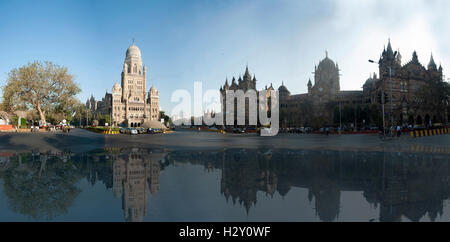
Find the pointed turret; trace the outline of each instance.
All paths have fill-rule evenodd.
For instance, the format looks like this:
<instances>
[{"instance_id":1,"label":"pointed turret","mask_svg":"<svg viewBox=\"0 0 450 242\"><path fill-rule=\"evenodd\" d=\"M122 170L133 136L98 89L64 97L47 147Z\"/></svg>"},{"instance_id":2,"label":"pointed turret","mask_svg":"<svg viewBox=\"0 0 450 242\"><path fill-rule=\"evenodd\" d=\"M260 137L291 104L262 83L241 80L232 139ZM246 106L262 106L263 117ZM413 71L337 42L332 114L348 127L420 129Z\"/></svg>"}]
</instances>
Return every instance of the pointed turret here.
<instances>
[{"instance_id":1,"label":"pointed turret","mask_svg":"<svg viewBox=\"0 0 450 242\"><path fill-rule=\"evenodd\" d=\"M419 63L417 53L416 51L413 52L412 61L414 63Z\"/></svg>"},{"instance_id":2,"label":"pointed turret","mask_svg":"<svg viewBox=\"0 0 450 242\"><path fill-rule=\"evenodd\" d=\"M431 54L430 61L428 65L428 70L437 70L437 67L434 60L432 52Z\"/></svg>"},{"instance_id":3,"label":"pointed turret","mask_svg":"<svg viewBox=\"0 0 450 242\"><path fill-rule=\"evenodd\" d=\"M246 80L251 80L251 76L248 69L248 65L247 64L245 73L243 79L243 80L248 81Z\"/></svg>"},{"instance_id":4,"label":"pointed turret","mask_svg":"<svg viewBox=\"0 0 450 242\"><path fill-rule=\"evenodd\" d=\"M388 44L386 52L388 56L392 56L393 58L393 53L394 55L392 48L390 40L390 39L389 37Z\"/></svg>"},{"instance_id":5,"label":"pointed turret","mask_svg":"<svg viewBox=\"0 0 450 242\"><path fill-rule=\"evenodd\" d=\"M308 87L308 93L311 93L312 85L311 79L310 78L307 85Z\"/></svg>"}]
</instances>

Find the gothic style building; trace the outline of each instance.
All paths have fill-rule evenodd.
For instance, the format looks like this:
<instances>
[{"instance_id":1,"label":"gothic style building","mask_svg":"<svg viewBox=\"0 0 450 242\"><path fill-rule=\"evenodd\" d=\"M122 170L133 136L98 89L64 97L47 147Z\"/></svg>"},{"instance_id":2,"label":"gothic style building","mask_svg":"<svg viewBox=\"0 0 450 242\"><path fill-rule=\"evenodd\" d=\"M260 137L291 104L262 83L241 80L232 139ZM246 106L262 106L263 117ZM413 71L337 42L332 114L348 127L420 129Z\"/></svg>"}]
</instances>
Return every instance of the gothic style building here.
<instances>
[{"instance_id":1,"label":"gothic style building","mask_svg":"<svg viewBox=\"0 0 450 242\"><path fill-rule=\"evenodd\" d=\"M437 67L432 54L429 63L426 68L420 63L416 52L414 51L412 55L412 59L403 65L402 62L402 57L399 51L394 52L389 40L388 46L383 51L379 61L379 78L375 75L367 80L363 87L365 102L376 103L379 105L376 99L383 92L386 94L388 101L385 106L388 117L392 114L395 125L430 125L434 123L441 123L445 124L448 120L447 108L441 108L435 104L428 102L424 99L432 99L431 93L427 96L426 90L428 90L433 83L444 82L442 66ZM387 124L390 123L388 119Z\"/></svg>"},{"instance_id":2,"label":"gothic style building","mask_svg":"<svg viewBox=\"0 0 450 242\"><path fill-rule=\"evenodd\" d=\"M145 121L158 120L160 108L159 101L159 93L153 85L148 92L146 91L147 67L143 64L140 49L133 43L127 50L122 72L121 77L121 84L116 82L112 89L112 93L106 93L102 101L96 101L93 97L85 104L94 112L100 112L103 114L110 114L112 118L112 125L116 126L133 127L140 127Z\"/></svg>"},{"instance_id":3,"label":"gothic style building","mask_svg":"<svg viewBox=\"0 0 450 242\"><path fill-rule=\"evenodd\" d=\"M428 101L433 93L428 93L428 97L423 95L423 90L429 90L431 84L443 82L443 68L436 65L432 55L427 68L419 63L417 53L413 53L411 60L402 66L401 57L400 52L394 52L389 40L388 46L383 51L379 63L379 77L375 74L368 79L363 86L363 90L346 91L340 90L340 70L338 64L329 58L327 52L324 59L315 67L314 76L314 84L310 79L307 84L308 92L303 94L291 94L287 87L283 83L278 89L280 113L280 127L304 127L311 126L316 128L326 126L338 126L340 118L338 109L350 107L355 112L349 126L358 125L376 125L374 120L367 120L357 117L356 110L366 108L372 113L381 114L381 105L380 100L381 92L384 92L388 99L385 108L387 126L391 126L391 117L394 125L415 125L424 126L439 123L444 124L448 122L448 110L444 107ZM241 90L245 92L250 89L256 90L256 77L252 79L247 67L243 80L240 76L237 84L234 77L230 86L227 79L224 86L220 88L222 95L228 90ZM248 105L246 105L246 121L248 118ZM268 89L266 85L266 90L273 89L272 84ZM224 106L222 111L227 114ZM376 110L370 109L374 106ZM234 116L236 120L236 110Z\"/></svg>"}]
</instances>

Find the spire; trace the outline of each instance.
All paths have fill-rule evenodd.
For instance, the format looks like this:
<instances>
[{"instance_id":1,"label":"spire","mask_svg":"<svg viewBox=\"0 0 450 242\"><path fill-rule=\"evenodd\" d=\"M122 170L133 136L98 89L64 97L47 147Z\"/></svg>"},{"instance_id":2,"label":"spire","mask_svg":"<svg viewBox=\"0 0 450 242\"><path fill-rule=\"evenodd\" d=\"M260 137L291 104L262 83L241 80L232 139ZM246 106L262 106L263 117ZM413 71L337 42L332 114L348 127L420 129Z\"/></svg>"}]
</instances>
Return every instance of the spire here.
<instances>
[{"instance_id":1,"label":"spire","mask_svg":"<svg viewBox=\"0 0 450 242\"><path fill-rule=\"evenodd\" d=\"M412 58L412 62L417 63L418 63L418 59L417 52L414 50Z\"/></svg>"},{"instance_id":2,"label":"spire","mask_svg":"<svg viewBox=\"0 0 450 242\"><path fill-rule=\"evenodd\" d=\"M246 69L243 79L246 80L251 80L251 76L248 69L248 65L247 64Z\"/></svg>"},{"instance_id":3,"label":"spire","mask_svg":"<svg viewBox=\"0 0 450 242\"><path fill-rule=\"evenodd\" d=\"M135 38L133 38L132 41L132 46L136 45L135 44Z\"/></svg>"},{"instance_id":4,"label":"spire","mask_svg":"<svg viewBox=\"0 0 450 242\"><path fill-rule=\"evenodd\" d=\"M388 44L386 52L387 56L392 58L393 56L394 58L394 55L391 44L390 39L389 37Z\"/></svg>"},{"instance_id":5,"label":"spire","mask_svg":"<svg viewBox=\"0 0 450 242\"><path fill-rule=\"evenodd\" d=\"M256 77L254 73L253 81L256 82Z\"/></svg>"},{"instance_id":6,"label":"spire","mask_svg":"<svg viewBox=\"0 0 450 242\"><path fill-rule=\"evenodd\" d=\"M328 52L329 51L325 50L326 58L328 58Z\"/></svg>"},{"instance_id":7,"label":"spire","mask_svg":"<svg viewBox=\"0 0 450 242\"><path fill-rule=\"evenodd\" d=\"M430 61L428 65L428 70L435 70L437 69L433 56L432 52L431 54Z\"/></svg>"},{"instance_id":8,"label":"spire","mask_svg":"<svg viewBox=\"0 0 450 242\"><path fill-rule=\"evenodd\" d=\"M309 86L312 86L312 83L310 78L307 85Z\"/></svg>"}]
</instances>

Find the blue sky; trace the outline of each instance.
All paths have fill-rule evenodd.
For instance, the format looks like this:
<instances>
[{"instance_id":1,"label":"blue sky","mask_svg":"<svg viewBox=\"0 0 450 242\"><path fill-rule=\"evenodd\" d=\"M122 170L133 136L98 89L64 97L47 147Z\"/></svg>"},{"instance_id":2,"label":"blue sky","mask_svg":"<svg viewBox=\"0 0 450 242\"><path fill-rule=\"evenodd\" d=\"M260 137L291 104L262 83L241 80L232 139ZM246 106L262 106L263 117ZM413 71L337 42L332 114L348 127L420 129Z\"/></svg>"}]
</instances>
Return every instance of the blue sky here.
<instances>
[{"instance_id":1,"label":"blue sky","mask_svg":"<svg viewBox=\"0 0 450 242\"><path fill-rule=\"evenodd\" d=\"M331 58L338 62L342 71L341 90L359 90L371 72L377 71L377 67L367 62L368 59L377 59L390 36L394 49L400 49L404 63L411 59L412 50L417 50L421 62L426 65L432 51L437 63L442 63L445 72L450 66L450 48L448 44L450 20L447 16L450 9L450 1L430 1L344 0L340 1L318 0L232 0L106 1L60 0L50 1L0 0L0 85L3 86L9 70L35 60L49 60L68 67L83 90L79 97L83 102L92 94L99 100L119 79L126 51L134 38L142 53L143 61L147 65L149 74L147 86L155 85L160 92L162 110L170 110L175 104L170 102L170 95L177 89L193 90L193 81L203 81L203 89L218 89L225 79L243 74L247 62L252 74L256 74L258 90L271 83L277 87L283 82L293 94L307 92L306 83L313 75L314 67L325 55L327 49Z\"/></svg>"}]
</instances>

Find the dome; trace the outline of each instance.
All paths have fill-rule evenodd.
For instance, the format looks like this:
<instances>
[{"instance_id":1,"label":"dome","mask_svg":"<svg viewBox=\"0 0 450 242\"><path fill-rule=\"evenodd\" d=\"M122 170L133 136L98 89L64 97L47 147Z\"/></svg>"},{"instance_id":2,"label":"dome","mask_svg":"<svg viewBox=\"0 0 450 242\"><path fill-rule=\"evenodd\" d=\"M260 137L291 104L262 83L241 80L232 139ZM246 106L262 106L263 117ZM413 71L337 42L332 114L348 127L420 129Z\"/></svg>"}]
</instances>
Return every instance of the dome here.
<instances>
[{"instance_id":1,"label":"dome","mask_svg":"<svg viewBox=\"0 0 450 242\"><path fill-rule=\"evenodd\" d=\"M139 48L134 44L134 41L131 46L127 49L126 54L126 59L135 58L141 59L141 52Z\"/></svg>"},{"instance_id":2,"label":"dome","mask_svg":"<svg viewBox=\"0 0 450 242\"><path fill-rule=\"evenodd\" d=\"M336 65L328 56L320 62L317 69L322 70L334 70L336 69Z\"/></svg>"},{"instance_id":3,"label":"dome","mask_svg":"<svg viewBox=\"0 0 450 242\"><path fill-rule=\"evenodd\" d=\"M113 90L120 90L121 88L120 84L117 82L116 82L113 87Z\"/></svg>"},{"instance_id":4,"label":"dome","mask_svg":"<svg viewBox=\"0 0 450 242\"><path fill-rule=\"evenodd\" d=\"M279 92L282 93L290 93L286 87L286 85L285 87L283 83L278 89Z\"/></svg>"},{"instance_id":5,"label":"dome","mask_svg":"<svg viewBox=\"0 0 450 242\"><path fill-rule=\"evenodd\" d=\"M154 95L157 94L157 90L152 84L152 86L149 91L149 93Z\"/></svg>"}]
</instances>

